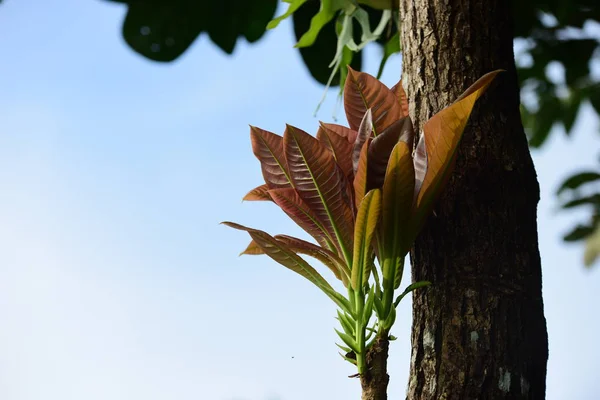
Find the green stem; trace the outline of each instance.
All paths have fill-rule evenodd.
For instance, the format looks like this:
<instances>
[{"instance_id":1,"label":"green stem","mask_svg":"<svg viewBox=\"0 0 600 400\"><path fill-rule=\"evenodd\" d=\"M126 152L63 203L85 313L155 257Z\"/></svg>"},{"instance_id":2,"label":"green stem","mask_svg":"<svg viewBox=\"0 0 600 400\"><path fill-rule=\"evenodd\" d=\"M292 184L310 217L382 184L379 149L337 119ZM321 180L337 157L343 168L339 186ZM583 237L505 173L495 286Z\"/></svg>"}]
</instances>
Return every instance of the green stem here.
<instances>
[{"instance_id":1,"label":"green stem","mask_svg":"<svg viewBox=\"0 0 600 400\"><path fill-rule=\"evenodd\" d=\"M356 319L356 333L355 331L356 338L356 342L359 348L359 352L356 356L357 365L359 374L363 374L366 368L365 349L365 333L364 312L365 298L364 291L361 287L356 293L355 299Z\"/></svg>"},{"instance_id":2,"label":"green stem","mask_svg":"<svg viewBox=\"0 0 600 400\"><path fill-rule=\"evenodd\" d=\"M383 306L383 318L387 318L388 315L393 304L394 287L395 273L395 269L391 259L383 259L383 280L382 284L383 288L383 296L382 300Z\"/></svg>"}]
</instances>

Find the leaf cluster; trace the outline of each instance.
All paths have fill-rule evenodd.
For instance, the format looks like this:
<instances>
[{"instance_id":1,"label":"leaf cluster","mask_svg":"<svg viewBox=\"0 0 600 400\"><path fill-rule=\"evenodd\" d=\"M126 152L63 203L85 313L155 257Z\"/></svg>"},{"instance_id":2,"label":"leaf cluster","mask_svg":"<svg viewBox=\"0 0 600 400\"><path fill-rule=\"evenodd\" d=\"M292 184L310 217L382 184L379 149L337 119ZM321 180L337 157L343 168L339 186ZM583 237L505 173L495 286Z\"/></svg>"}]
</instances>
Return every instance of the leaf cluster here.
<instances>
[{"instance_id":1,"label":"leaf cluster","mask_svg":"<svg viewBox=\"0 0 600 400\"><path fill-rule=\"evenodd\" d=\"M459 142L475 102L482 95L499 71L485 75L473 85L454 103L427 121L420 136L416 136L408 112L408 105L401 82L390 89L371 75L350 69L344 90L344 107L350 127L322 122L315 138L299 128L288 125L282 136L251 126L251 139L253 152L260 162L265 183L251 190L243 199L253 201L269 201L275 203L299 226L315 239L314 243L286 235L271 235L260 230L225 221L225 225L248 232L252 240L242 254L264 254L307 279L324 292L339 308L338 317L342 330L337 332L343 342L344 358L357 365L360 374L365 370L365 356L374 335L387 335L395 320L395 308L403 297L412 290L429 284L425 282L416 282L394 299L395 291L400 287L404 260L420 230L423 226L453 169ZM301 256L309 256L321 262L347 290L347 296L340 292Z\"/></svg>"}]
</instances>

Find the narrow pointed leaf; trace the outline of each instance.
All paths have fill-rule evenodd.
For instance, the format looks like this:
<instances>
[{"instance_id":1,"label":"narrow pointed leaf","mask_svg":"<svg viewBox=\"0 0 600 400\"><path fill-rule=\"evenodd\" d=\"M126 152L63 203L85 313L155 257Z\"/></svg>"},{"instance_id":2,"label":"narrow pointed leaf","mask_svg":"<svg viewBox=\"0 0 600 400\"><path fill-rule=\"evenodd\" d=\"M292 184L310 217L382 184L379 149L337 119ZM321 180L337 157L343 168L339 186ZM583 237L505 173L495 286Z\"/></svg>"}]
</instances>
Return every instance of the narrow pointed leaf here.
<instances>
[{"instance_id":1,"label":"narrow pointed leaf","mask_svg":"<svg viewBox=\"0 0 600 400\"><path fill-rule=\"evenodd\" d=\"M262 231L231 222L224 222L222 223L232 228L245 231L249 233L253 240L263 251L267 255L280 264L303 276L320 288L326 287L330 287L329 283L311 266L294 252L285 244L279 241L267 233Z\"/></svg>"},{"instance_id":2,"label":"narrow pointed leaf","mask_svg":"<svg viewBox=\"0 0 600 400\"><path fill-rule=\"evenodd\" d=\"M348 356L341 353L338 353L343 359L353 364L353 365L357 365L357 361L354 359L348 357ZM340 347L339 344L338 347Z\"/></svg>"},{"instance_id":3,"label":"narrow pointed leaf","mask_svg":"<svg viewBox=\"0 0 600 400\"><path fill-rule=\"evenodd\" d=\"M489 85L500 71L498 70L485 75L476 82L461 95L455 103L439 112L426 122L423 128L425 139L425 146L427 154L427 170L417 200L417 208L415 216L416 230L418 231L424 220L431 210L442 189L442 184L447 181L452 171L453 162L462 135L474 105L477 100L485 91Z\"/></svg>"},{"instance_id":4,"label":"narrow pointed leaf","mask_svg":"<svg viewBox=\"0 0 600 400\"><path fill-rule=\"evenodd\" d=\"M337 343L336 342L336 346L346 353L348 353L352 351L350 348L343 346ZM347 358L345 356L340 353L340 356L341 354L343 358Z\"/></svg>"},{"instance_id":5,"label":"narrow pointed leaf","mask_svg":"<svg viewBox=\"0 0 600 400\"><path fill-rule=\"evenodd\" d=\"M368 151L368 163L367 186L367 190L383 187L384 180L389 159L392 151L401 138L407 139L403 140L409 149L408 156L412 164L412 158L410 155L412 151L412 137L414 134L411 119L406 117L395 122L379 135L373 139Z\"/></svg>"},{"instance_id":6,"label":"narrow pointed leaf","mask_svg":"<svg viewBox=\"0 0 600 400\"><path fill-rule=\"evenodd\" d=\"M318 243L324 247L334 249L335 237L328 230L315 212L311 210L307 204L302 199L295 189L291 188L284 188L282 189L274 189L269 191L270 196L277 205L299 226L314 238Z\"/></svg>"},{"instance_id":7,"label":"narrow pointed leaf","mask_svg":"<svg viewBox=\"0 0 600 400\"><path fill-rule=\"evenodd\" d=\"M411 212L414 194L415 177L411 155L411 151L405 142L398 142L394 148L391 154L383 187L382 212L382 232L384 244L384 269L383 273L384 281L393 282L394 288L399 286L404 263L404 259L411 246L411 238L409 234L409 219Z\"/></svg>"},{"instance_id":8,"label":"narrow pointed leaf","mask_svg":"<svg viewBox=\"0 0 600 400\"><path fill-rule=\"evenodd\" d=\"M355 330L354 325L350 324L348 320L344 318L342 312L341 314L339 310L337 312L338 316L337 318L345 333L349 335L354 336Z\"/></svg>"},{"instance_id":9,"label":"narrow pointed leaf","mask_svg":"<svg viewBox=\"0 0 600 400\"><path fill-rule=\"evenodd\" d=\"M356 291L361 289L368 282L371 266L371 260L373 252L372 247L372 240L379 220L381 209L381 191L376 189L369 192L363 199L359 207L356 220L354 243L353 262L351 270L352 274L351 280L352 288Z\"/></svg>"},{"instance_id":10,"label":"narrow pointed leaf","mask_svg":"<svg viewBox=\"0 0 600 400\"><path fill-rule=\"evenodd\" d=\"M381 319L383 316L384 310L384 306L382 300L380 296L375 296L374 299L374 308L376 312L378 318Z\"/></svg>"},{"instance_id":11,"label":"narrow pointed leaf","mask_svg":"<svg viewBox=\"0 0 600 400\"><path fill-rule=\"evenodd\" d=\"M353 183L355 204L356 209L358 209L361 202L365 196L367 192L367 185L368 163L368 149L371 143L372 139L369 139L363 146L360 155L358 165L354 179Z\"/></svg>"},{"instance_id":12,"label":"narrow pointed leaf","mask_svg":"<svg viewBox=\"0 0 600 400\"><path fill-rule=\"evenodd\" d=\"M319 141L327 148L331 151L336 161L344 173L348 178L352 179L353 175L352 154L353 144L356 138L356 132L349 129L349 128L338 125L321 123L321 125L316 136Z\"/></svg>"},{"instance_id":13,"label":"narrow pointed leaf","mask_svg":"<svg viewBox=\"0 0 600 400\"><path fill-rule=\"evenodd\" d=\"M353 169L356 174L356 170L357 171L360 154L365 143L371 138L372 134L372 114L370 109L368 109L365 114L360 124L356 139L352 152L352 159Z\"/></svg>"},{"instance_id":14,"label":"narrow pointed leaf","mask_svg":"<svg viewBox=\"0 0 600 400\"><path fill-rule=\"evenodd\" d=\"M556 193L558 195L565 191L569 189L576 189L583 185L600 179L600 173L593 171L584 171L571 176L562 183L558 189Z\"/></svg>"},{"instance_id":15,"label":"narrow pointed leaf","mask_svg":"<svg viewBox=\"0 0 600 400\"><path fill-rule=\"evenodd\" d=\"M350 270L343 260L340 259L336 254L329 250L298 238L293 237L286 235L276 235L275 239L284 243L292 250L297 253L307 255L316 259L322 263L333 272L336 278L343 281L346 287L350 276Z\"/></svg>"},{"instance_id":16,"label":"narrow pointed leaf","mask_svg":"<svg viewBox=\"0 0 600 400\"><path fill-rule=\"evenodd\" d=\"M387 332L392 327L396 319L396 309L395 307L391 307L388 315L385 321L381 322L383 327Z\"/></svg>"},{"instance_id":17,"label":"narrow pointed leaf","mask_svg":"<svg viewBox=\"0 0 600 400\"><path fill-rule=\"evenodd\" d=\"M404 117L409 115L409 110L408 99L406 93L403 88L402 84L402 80L400 80L397 84L392 87L391 90L396 96L401 108L401 116Z\"/></svg>"},{"instance_id":18,"label":"narrow pointed leaf","mask_svg":"<svg viewBox=\"0 0 600 400\"><path fill-rule=\"evenodd\" d=\"M374 133L377 135L390 125L401 117L402 111L399 103L393 92L376 78L364 72L358 72L349 68L344 90L344 106L349 124L352 129L358 129L361 121L368 108L372 110L373 116Z\"/></svg>"},{"instance_id":19,"label":"narrow pointed leaf","mask_svg":"<svg viewBox=\"0 0 600 400\"><path fill-rule=\"evenodd\" d=\"M367 300L365 304L363 316L363 320L365 324L369 324L368 323L372 315L374 305L375 291L373 287L372 287L367 297Z\"/></svg>"},{"instance_id":20,"label":"narrow pointed leaf","mask_svg":"<svg viewBox=\"0 0 600 400\"><path fill-rule=\"evenodd\" d=\"M285 129L284 137L285 155L294 187L301 198L322 222L328 234L336 239L336 246L343 257L349 260L352 247L354 217L347 191L347 180L331 153L315 138L300 129L289 126Z\"/></svg>"},{"instance_id":21,"label":"narrow pointed leaf","mask_svg":"<svg viewBox=\"0 0 600 400\"><path fill-rule=\"evenodd\" d=\"M394 302L394 308L398 306L402 299L408 294L417 289L430 286L432 282L426 281L421 281L413 283L406 288L402 294L398 296L396 300Z\"/></svg>"},{"instance_id":22,"label":"narrow pointed leaf","mask_svg":"<svg viewBox=\"0 0 600 400\"><path fill-rule=\"evenodd\" d=\"M357 354L361 353L360 352L354 338L347 334L339 331L336 329L334 329L335 331L345 344L353 351Z\"/></svg>"},{"instance_id":23,"label":"narrow pointed leaf","mask_svg":"<svg viewBox=\"0 0 600 400\"><path fill-rule=\"evenodd\" d=\"M289 176L285 163L285 159L283 145L283 138L280 136L268 131L255 127L251 127L251 140L253 152L260 162L263 176L267 185L270 189L291 187Z\"/></svg>"},{"instance_id":24,"label":"narrow pointed leaf","mask_svg":"<svg viewBox=\"0 0 600 400\"><path fill-rule=\"evenodd\" d=\"M307 1L308 0L294 0L292 1L291 1L287 11L283 14L282 15L277 17L270 21L267 25L267 29L273 29L278 26L281 21L287 18L295 12L301 5Z\"/></svg>"},{"instance_id":25,"label":"narrow pointed leaf","mask_svg":"<svg viewBox=\"0 0 600 400\"><path fill-rule=\"evenodd\" d=\"M272 200L268 192L269 188L267 184L263 184L253 189L244 196L243 201L270 201Z\"/></svg>"}]
</instances>

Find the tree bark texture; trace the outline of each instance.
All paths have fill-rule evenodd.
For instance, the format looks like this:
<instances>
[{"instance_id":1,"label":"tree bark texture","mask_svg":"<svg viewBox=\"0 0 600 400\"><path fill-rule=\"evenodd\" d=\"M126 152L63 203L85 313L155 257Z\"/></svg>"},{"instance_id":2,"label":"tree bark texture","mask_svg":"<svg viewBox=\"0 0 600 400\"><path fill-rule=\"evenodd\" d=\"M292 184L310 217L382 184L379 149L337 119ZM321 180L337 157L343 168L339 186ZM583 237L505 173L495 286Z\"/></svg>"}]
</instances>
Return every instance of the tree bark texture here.
<instances>
[{"instance_id":1,"label":"tree bark texture","mask_svg":"<svg viewBox=\"0 0 600 400\"><path fill-rule=\"evenodd\" d=\"M476 105L460 146L455 171L436 208L416 242L411 254L413 281L429 280L433 283L432 287L414 292L411 367L407 399L544 399L548 352L546 323L543 311L541 266L538 247L536 213L539 199L539 188L519 113L519 91L514 60L510 2L505 0L400 0L402 24L403 83L409 99L411 116L416 127L421 128L426 120L452 102L469 86L485 73L498 69L505 69Z\"/></svg>"},{"instance_id":2,"label":"tree bark texture","mask_svg":"<svg viewBox=\"0 0 600 400\"><path fill-rule=\"evenodd\" d=\"M389 381L389 376L387 373L387 362L389 347L388 333L381 335L379 334L367 353L366 358L367 372L360 376L362 391L362 400L387 400L387 389Z\"/></svg>"}]
</instances>

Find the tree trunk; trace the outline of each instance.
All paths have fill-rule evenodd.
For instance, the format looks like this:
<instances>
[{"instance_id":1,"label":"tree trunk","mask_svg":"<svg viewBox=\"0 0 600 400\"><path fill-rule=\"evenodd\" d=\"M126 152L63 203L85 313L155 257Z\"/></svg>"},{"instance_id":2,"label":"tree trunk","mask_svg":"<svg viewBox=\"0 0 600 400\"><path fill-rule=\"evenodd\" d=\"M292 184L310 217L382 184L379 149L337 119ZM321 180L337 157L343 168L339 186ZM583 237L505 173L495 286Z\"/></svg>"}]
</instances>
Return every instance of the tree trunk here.
<instances>
[{"instance_id":1,"label":"tree trunk","mask_svg":"<svg viewBox=\"0 0 600 400\"><path fill-rule=\"evenodd\" d=\"M505 69L476 105L459 150L455 172L436 207L436 216L430 217L411 254L413 281L429 280L434 284L430 289L416 291L413 298L412 352L408 399L544 399L547 356L547 333L541 291L541 269L537 238L536 210L539 197L539 189L519 113L519 91L514 60L510 2L503 0L400 0L402 20L403 82L410 101L410 114L416 126L421 127L429 117L451 103L471 84L483 74L496 69Z\"/></svg>"},{"instance_id":2,"label":"tree trunk","mask_svg":"<svg viewBox=\"0 0 600 400\"><path fill-rule=\"evenodd\" d=\"M389 381L389 376L387 373L387 362L389 346L389 342L388 333L386 332L382 335L378 335L368 352L366 357L367 369L366 373L360 376L362 391L362 400L387 400L387 389Z\"/></svg>"}]
</instances>

